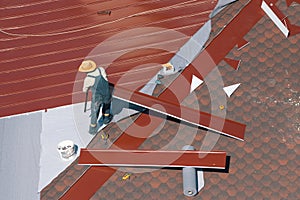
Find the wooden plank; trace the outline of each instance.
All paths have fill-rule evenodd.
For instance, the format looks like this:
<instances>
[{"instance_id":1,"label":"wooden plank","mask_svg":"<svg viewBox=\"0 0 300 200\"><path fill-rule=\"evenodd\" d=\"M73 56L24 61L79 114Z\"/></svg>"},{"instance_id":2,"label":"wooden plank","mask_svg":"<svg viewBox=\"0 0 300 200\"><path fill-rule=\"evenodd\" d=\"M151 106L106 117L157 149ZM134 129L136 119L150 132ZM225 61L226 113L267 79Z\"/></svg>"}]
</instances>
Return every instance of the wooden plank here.
<instances>
[{"instance_id":1,"label":"wooden plank","mask_svg":"<svg viewBox=\"0 0 300 200\"><path fill-rule=\"evenodd\" d=\"M213 152L191 151L166 151L144 150L110 150L88 149L81 149L78 164L82 165L103 166L130 167L187 167L204 168L208 168L225 169L226 165L226 152Z\"/></svg>"}]
</instances>

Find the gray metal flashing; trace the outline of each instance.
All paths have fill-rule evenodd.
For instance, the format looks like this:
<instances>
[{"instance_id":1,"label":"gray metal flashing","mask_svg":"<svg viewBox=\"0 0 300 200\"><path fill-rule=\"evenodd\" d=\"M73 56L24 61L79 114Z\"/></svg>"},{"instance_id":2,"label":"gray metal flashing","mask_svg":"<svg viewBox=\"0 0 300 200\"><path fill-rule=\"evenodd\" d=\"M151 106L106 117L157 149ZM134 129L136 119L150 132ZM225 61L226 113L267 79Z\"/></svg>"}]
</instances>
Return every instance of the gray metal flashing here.
<instances>
[{"instance_id":1,"label":"gray metal flashing","mask_svg":"<svg viewBox=\"0 0 300 200\"><path fill-rule=\"evenodd\" d=\"M210 15L211 19L213 17L221 11L228 5L237 1L238 0L219 0L215 8Z\"/></svg>"},{"instance_id":2,"label":"gray metal flashing","mask_svg":"<svg viewBox=\"0 0 300 200\"><path fill-rule=\"evenodd\" d=\"M182 46L176 54L170 61L170 62L174 67L176 72L181 70L188 66L199 54L203 49L203 48L209 37L211 30L211 20L209 20Z\"/></svg>"}]
</instances>

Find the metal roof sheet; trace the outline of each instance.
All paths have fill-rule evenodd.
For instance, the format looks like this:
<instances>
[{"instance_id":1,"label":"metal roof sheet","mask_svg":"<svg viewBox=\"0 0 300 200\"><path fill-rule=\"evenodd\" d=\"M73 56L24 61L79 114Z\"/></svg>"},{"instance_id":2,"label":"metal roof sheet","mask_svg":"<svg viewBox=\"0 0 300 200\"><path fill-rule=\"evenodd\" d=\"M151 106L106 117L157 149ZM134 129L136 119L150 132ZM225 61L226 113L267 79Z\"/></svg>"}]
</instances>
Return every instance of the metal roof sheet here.
<instances>
[{"instance_id":1,"label":"metal roof sheet","mask_svg":"<svg viewBox=\"0 0 300 200\"><path fill-rule=\"evenodd\" d=\"M93 56L97 62L106 68L109 75L110 82L115 83L130 69L135 67L135 71L130 73L123 82L117 84L125 85L130 88L143 85L162 67L158 64L166 63L190 36L198 30L208 18L209 14L216 4L210 1L153 0L142 1L134 0L90 1L86 0L68 1L37 1L31 0L26 2L12 1L1 1L0 6L0 40L1 44L0 51L0 117L27 112L55 107L84 101L81 89L83 74L77 74L77 69L81 62L86 56ZM160 27L151 31L129 34L117 39L112 37L124 31L145 27ZM182 35L172 37L172 34L167 34L168 38L163 37L162 29L167 30L179 31ZM111 63L107 60L121 50L126 51ZM104 46L99 53L91 55L92 50L100 44ZM110 15L96 13L107 10L111 11ZM166 47L168 51L157 49L155 45ZM145 67L145 63L157 63Z\"/></svg>"}]
</instances>

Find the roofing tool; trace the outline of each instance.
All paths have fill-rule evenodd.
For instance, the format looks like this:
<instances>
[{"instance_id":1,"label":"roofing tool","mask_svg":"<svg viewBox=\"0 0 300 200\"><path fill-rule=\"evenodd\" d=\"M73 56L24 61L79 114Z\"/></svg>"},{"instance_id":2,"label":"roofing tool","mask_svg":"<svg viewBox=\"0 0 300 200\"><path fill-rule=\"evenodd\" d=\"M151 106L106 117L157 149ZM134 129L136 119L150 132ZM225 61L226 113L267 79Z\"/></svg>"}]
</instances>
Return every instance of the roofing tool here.
<instances>
[{"instance_id":1,"label":"roofing tool","mask_svg":"<svg viewBox=\"0 0 300 200\"><path fill-rule=\"evenodd\" d=\"M122 180L126 180L130 179L131 173L125 173L122 178Z\"/></svg>"},{"instance_id":2,"label":"roofing tool","mask_svg":"<svg viewBox=\"0 0 300 200\"><path fill-rule=\"evenodd\" d=\"M157 76L157 80L155 82L156 84L161 85L162 83L163 82L159 79L163 79L165 77L163 75L159 74Z\"/></svg>"},{"instance_id":3,"label":"roofing tool","mask_svg":"<svg viewBox=\"0 0 300 200\"><path fill-rule=\"evenodd\" d=\"M111 10L105 10L101 11L98 11L97 14L102 15L111 15Z\"/></svg>"},{"instance_id":4,"label":"roofing tool","mask_svg":"<svg viewBox=\"0 0 300 200\"><path fill-rule=\"evenodd\" d=\"M158 73L157 78L160 79L164 78L164 76L160 74L159 75Z\"/></svg>"},{"instance_id":5,"label":"roofing tool","mask_svg":"<svg viewBox=\"0 0 300 200\"><path fill-rule=\"evenodd\" d=\"M101 136L102 140L106 141L105 142L106 145L107 143L107 141L109 137L109 135L105 133L102 133Z\"/></svg>"},{"instance_id":6,"label":"roofing tool","mask_svg":"<svg viewBox=\"0 0 300 200\"><path fill-rule=\"evenodd\" d=\"M86 112L87 108L88 95L90 88L89 86L86 92L85 101L84 108L84 112Z\"/></svg>"},{"instance_id":7,"label":"roofing tool","mask_svg":"<svg viewBox=\"0 0 300 200\"><path fill-rule=\"evenodd\" d=\"M103 133L102 132L101 137L103 140L108 139L108 134Z\"/></svg>"}]
</instances>

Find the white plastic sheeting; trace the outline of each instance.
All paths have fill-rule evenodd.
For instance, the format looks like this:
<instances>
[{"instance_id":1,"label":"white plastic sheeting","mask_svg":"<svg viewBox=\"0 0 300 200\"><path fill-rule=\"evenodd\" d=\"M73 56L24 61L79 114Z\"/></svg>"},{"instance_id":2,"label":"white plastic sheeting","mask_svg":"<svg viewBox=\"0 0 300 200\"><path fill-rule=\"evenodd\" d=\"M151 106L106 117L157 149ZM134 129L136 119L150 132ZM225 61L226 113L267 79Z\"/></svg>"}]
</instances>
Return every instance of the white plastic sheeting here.
<instances>
[{"instance_id":1,"label":"white plastic sheeting","mask_svg":"<svg viewBox=\"0 0 300 200\"><path fill-rule=\"evenodd\" d=\"M39 199L38 189L39 173L40 147L40 135L42 128L42 112L34 112L36 113L25 114L11 117L1 118L0 121L0 175L0 189L1 199L12 200L35 200Z\"/></svg>"},{"instance_id":2,"label":"white plastic sheeting","mask_svg":"<svg viewBox=\"0 0 300 200\"><path fill-rule=\"evenodd\" d=\"M88 143L89 143L93 136L88 134L89 116L89 112L83 113L83 104L77 104L75 105L61 107L53 109L49 109L47 112L43 112L42 119L43 124L42 128L41 139L41 150L40 169L39 192L46 186L62 171L70 164L74 161L75 158L68 161L62 160L57 149L57 144L64 140L71 140L76 145L80 148L86 147Z\"/></svg>"},{"instance_id":3,"label":"white plastic sheeting","mask_svg":"<svg viewBox=\"0 0 300 200\"><path fill-rule=\"evenodd\" d=\"M80 148L84 148L87 146L94 136L88 133L90 118L89 119L90 109L85 114L83 111L84 104L80 103L48 110L48 112L44 112L42 116L42 121L43 123L41 137L41 151L40 168L39 191L40 191L46 186L66 168L73 162L75 158L79 156ZM78 152L74 159L68 160L69 161L62 160L60 155L57 149L57 145L63 140L69 140L73 141L78 148ZM123 109L122 112L115 116L112 121L114 122L135 113L135 111L128 109ZM88 109L90 106L90 101L88 104Z\"/></svg>"}]
</instances>

